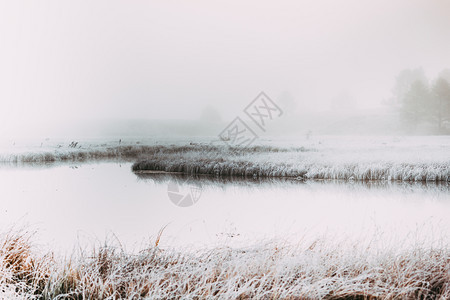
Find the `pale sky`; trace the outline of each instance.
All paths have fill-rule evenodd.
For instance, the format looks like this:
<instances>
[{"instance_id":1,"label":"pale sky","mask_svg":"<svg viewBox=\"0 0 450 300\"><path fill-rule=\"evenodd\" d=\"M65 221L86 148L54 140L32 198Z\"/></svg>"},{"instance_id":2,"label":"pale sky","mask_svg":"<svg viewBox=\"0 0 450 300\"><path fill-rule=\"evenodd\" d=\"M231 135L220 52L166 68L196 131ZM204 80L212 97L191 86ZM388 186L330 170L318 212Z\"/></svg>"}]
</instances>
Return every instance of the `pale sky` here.
<instances>
[{"instance_id":1,"label":"pale sky","mask_svg":"<svg viewBox=\"0 0 450 300\"><path fill-rule=\"evenodd\" d=\"M195 119L209 102L225 117L231 117L243 108L262 90L275 99L288 90L299 104L298 109L325 109L332 98L343 91L351 92L360 107L374 107L389 96L396 76L403 68L423 67L428 77L435 77L443 68L450 68L450 0L391 0L369 1L358 0L294 1L114 1L110 0L68 1L4 1L0 1L0 125L3 132L44 122L108 118Z\"/></svg>"}]
</instances>

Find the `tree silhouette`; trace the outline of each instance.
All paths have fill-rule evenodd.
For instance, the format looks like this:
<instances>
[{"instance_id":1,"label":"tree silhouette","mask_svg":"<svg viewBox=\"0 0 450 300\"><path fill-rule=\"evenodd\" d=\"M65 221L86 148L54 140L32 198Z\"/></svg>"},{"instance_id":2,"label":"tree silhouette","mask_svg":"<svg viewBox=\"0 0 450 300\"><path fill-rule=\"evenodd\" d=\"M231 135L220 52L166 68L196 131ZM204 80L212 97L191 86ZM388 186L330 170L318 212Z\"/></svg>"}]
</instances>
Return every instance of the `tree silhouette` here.
<instances>
[{"instance_id":1,"label":"tree silhouette","mask_svg":"<svg viewBox=\"0 0 450 300\"><path fill-rule=\"evenodd\" d=\"M422 121L426 120L427 112L427 105L430 100L431 96L430 90L428 86L420 80L416 80L418 81L413 82L410 88L406 93L403 98L401 105L401 119L408 129L412 130L416 129L417 125Z\"/></svg>"},{"instance_id":2,"label":"tree silhouette","mask_svg":"<svg viewBox=\"0 0 450 300\"><path fill-rule=\"evenodd\" d=\"M440 134L446 132L447 126L450 122L450 69L444 69L430 87L422 69L417 69L413 70L403 70L396 79L396 84L393 90L394 98L398 98L395 102L400 104L399 108L401 121L410 132L416 129L419 124L424 123L433 124ZM411 82L409 82L413 79L417 79Z\"/></svg>"},{"instance_id":3,"label":"tree silhouette","mask_svg":"<svg viewBox=\"0 0 450 300\"><path fill-rule=\"evenodd\" d=\"M439 77L435 82L431 90L431 95L430 102L428 106L428 114L431 121L436 124L440 133L442 133L443 127L446 122L450 121L450 85L448 81L442 77Z\"/></svg>"},{"instance_id":4,"label":"tree silhouette","mask_svg":"<svg viewBox=\"0 0 450 300\"><path fill-rule=\"evenodd\" d=\"M416 69L406 69L400 72L398 76L396 77L396 81L394 86L392 90L393 96L391 103L395 105L402 105L403 100L406 95L410 90L414 82L419 81L426 85L427 79L424 71L421 67Z\"/></svg>"}]
</instances>

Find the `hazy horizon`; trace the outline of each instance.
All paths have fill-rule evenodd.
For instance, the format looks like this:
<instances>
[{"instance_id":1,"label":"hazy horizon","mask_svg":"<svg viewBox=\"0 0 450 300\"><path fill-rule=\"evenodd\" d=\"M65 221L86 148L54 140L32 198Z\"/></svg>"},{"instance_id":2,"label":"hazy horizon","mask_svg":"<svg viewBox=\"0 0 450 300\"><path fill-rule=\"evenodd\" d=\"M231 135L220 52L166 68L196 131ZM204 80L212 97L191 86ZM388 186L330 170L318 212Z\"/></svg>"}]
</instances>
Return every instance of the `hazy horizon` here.
<instances>
[{"instance_id":1,"label":"hazy horizon","mask_svg":"<svg viewBox=\"0 0 450 300\"><path fill-rule=\"evenodd\" d=\"M404 69L422 68L430 79L436 78L440 71L450 66L450 2L442 0L422 1L328 1L248 1L244 3L235 1L220 2L200 1L193 3L178 2L116 1L24 1L4 2L0 3L0 98L2 102L0 136L23 134L32 129L72 124L81 124L87 120L135 119L164 120L197 120L208 105L218 112L224 121L233 119L262 90L276 100L291 99L290 113L332 110L333 101L344 94L352 98L356 108L366 111L382 107L382 102L391 98L396 76Z\"/></svg>"}]
</instances>

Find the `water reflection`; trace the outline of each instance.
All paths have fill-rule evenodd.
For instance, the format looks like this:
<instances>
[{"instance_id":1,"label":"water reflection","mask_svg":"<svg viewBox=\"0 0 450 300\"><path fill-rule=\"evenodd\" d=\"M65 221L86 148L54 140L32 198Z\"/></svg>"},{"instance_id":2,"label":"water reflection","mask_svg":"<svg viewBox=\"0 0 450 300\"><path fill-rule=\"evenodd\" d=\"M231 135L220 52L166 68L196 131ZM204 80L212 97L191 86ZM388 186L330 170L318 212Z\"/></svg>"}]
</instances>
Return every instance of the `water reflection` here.
<instances>
[{"instance_id":1,"label":"water reflection","mask_svg":"<svg viewBox=\"0 0 450 300\"><path fill-rule=\"evenodd\" d=\"M290 178L246 178L174 175L168 174L134 174L131 170L131 163L99 162L95 163L70 163L9 168L0 167L0 227L4 228L14 224L30 223L39 230L40 242L65 247L76 244L79 235L88 235L102 240L112 231L124 245L132 245L157 234L160 229L167 225L160 245L214 245L222 241L244 242L273 237L288 236L293 242L302 239L305 232L314 237L321 235L325 232L357 238L368 236L373 228L385 233L384 239L392 239L394 235L405 235L426 223L448 234L450 227L450 189L447 183L370 182L320 181L301 181ZM174 182L182 188L197 183L201 186L201 193L194 206L176 206L168 195L170 182Z\"/></svg>"},{"instance_id":2,"label":"water reflection","mask_svg":"<svg viewBox=\"0 0 450 300\"><path fill-rule=\"evenodd\" d=\"M219 188L224 189L228 186L247 188L262 188L266 189L281 188L300 187L306 189L319 189L323 190L340 188L341 190L366 192L364 191L393 191L401 193L450 193L450 183L440 181L436 182L428 181L413 182L401 181L382 181L378 180L370 181L321 180L300 180L290 177L262 177L256 178L252 177L242 178L244 177L200 175L172 174L168 173L148 172L150 173L134 173L140 181L150 181L156 184L167 184L173 180L180 186L192 184L192 182L196 182L204 188L214 189Z\"/></svg>"},{"instance_id":3,"label":"water reflection","mask_svg":"<svg viewBox=\"0 0 450 300\"><path fill-rule=\"evenodd\" d=\"M331 236L357 240L357 242L369 242L376 234L381 234L383 243L404 241L402 238L413 235L424 242L444 235L447 239L450 228L450 187L448 183L436 182L345 181L339 180L297 180L293 178L246 178L236 177L190 176L179 174L155 173L140 173L135 175L139 181L151 186L167 186L169 182L174 181L181 185L189 178L200 183L203 188L202 197L198 203L184 212L188 215L193 215L202 220L210 232L214 232L217 240L223 239L234 242L250 240L263 237L286 237L290 241L304 240L308 238L313 239L326 233Z\"/></svg>"}]
</instances>

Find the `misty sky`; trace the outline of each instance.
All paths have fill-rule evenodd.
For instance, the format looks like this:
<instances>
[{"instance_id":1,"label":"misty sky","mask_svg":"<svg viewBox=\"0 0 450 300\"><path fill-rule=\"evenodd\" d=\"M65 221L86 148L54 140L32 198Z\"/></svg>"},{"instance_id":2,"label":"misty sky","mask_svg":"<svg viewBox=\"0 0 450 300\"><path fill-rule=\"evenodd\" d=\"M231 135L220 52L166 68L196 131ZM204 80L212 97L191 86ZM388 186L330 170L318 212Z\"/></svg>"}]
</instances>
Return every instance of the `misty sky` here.
<instances>
[{"instance_id":1,"label":"misty sky","mask_svg":"<svg viewBox=\"0 0 450 300\"><path fill-rule=\"evenodd\" d=\"M298 109L327 109L332 98L345 90L356 98L359 107L373 107L389 97L396 75L404 68L423 67L429 77L435 77L440 70L450 67L450 0L314 1L67 1L0 1L0 119L2 132L47 121L113 118L197 119L208 102L226 118L234 116L263 89L273 99L288 91L298 103Z\"/></svg>"}]
</instances>

